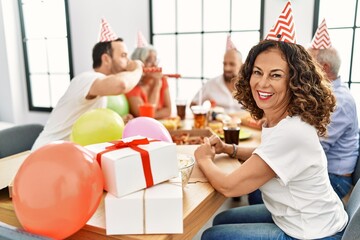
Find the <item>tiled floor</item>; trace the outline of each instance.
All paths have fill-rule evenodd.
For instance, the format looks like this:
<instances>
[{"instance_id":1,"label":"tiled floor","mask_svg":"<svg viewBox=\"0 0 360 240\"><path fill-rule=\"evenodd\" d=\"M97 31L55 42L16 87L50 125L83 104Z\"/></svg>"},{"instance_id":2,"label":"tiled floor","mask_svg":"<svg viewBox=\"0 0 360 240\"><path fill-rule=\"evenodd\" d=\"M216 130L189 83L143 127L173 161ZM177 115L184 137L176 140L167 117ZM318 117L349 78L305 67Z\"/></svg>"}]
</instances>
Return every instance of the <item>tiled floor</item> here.
<instances>
[{"instance_id":1,"label":"tiled floor","mask_svg":"<svg viewBox=\"0 0 360 240\"><path fill-rule=\"evenodd\" d=\"M231 198L227 199L223 204L218 210L209 220L199 231L194 237L193 240L199 240L201 239L201 235L203 231L212 226L212 222L215 215L227 209L240 206L248 205L248 203L247 196L242 196L240 199L240 201L235 201Z\"/></svg>"}]
</instances>

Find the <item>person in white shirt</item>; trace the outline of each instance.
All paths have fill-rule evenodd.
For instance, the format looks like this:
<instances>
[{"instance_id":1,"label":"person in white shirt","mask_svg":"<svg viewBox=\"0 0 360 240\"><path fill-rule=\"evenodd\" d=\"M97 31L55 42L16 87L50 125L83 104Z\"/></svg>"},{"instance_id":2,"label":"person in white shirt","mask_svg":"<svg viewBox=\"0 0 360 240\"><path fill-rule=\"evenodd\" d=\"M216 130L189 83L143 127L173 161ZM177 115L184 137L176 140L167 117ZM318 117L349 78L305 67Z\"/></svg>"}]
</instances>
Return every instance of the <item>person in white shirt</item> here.
<instances>
[{"instance_id":1,"label":"person in white shirt","mask_svg":"<svg viewBox=\"0 0 360 240\"><path fill-rule=\"evenodd\" d=\"M50 142L58 140L69 140L72 127L75 122L80 116L86 112L96 108L106 108L107 101L106 96L111 95L117 95L125 93L129 91L137 84L141 77L142 73L142 63L139 61L133 61L128 58L128 52L127 47L121 38L116 38L114 40L99 42L94 46L92 55L93 59L93 71L85 72L73 78L67 90L53 110L43 130L33 145L32 151Z\"/></svg>"},{"instance_id":2,"label":"person in white shirt","mask_svg":"<svg viewBox=\"0 0 360 240\"><path fill-rule=\"evenodd\" d=\"M197 164L215 189L227 197L241 196L260 188L263 195L264 204L254 205L230 209L219 214L214 218L213 226L203 232L202 239L324 239L331 236L340 238L348 221L348 216L340 199L332 187L328 176L326 156L318 138L325 135L336 101L330 86L320 68L314 62L305 48L294 43L270 40L264 40L251 49L235 84L236 91L235 97L255 119L267 118L262 129L261 143L256 149L244 148L223 143L216 135L204 139L204 143L195 152ZM247 161L228 175L213 163L214 156L219 153L228 153L231 157Z\"/></svg>"},{"instance_id":3,"label":"person in white shirt","mask_svg":"<svg viewBox=\"0 0 360 240\"><path fill-rule=\"evenodd\" d=\"M234 85L234 79L238 74L242 64L242 55L237 49L233 48L226 50L224 55L223 66L223 74L207 81L203 86L197 93L192 100L191 106L199 104L199 95L202 94L202 100L201 105L204 101L208 100L218 107L222 107L226 113L237 112L242 111L241 105L233 98L232 92L235 90Z\"/></svg>"}]
</instances>

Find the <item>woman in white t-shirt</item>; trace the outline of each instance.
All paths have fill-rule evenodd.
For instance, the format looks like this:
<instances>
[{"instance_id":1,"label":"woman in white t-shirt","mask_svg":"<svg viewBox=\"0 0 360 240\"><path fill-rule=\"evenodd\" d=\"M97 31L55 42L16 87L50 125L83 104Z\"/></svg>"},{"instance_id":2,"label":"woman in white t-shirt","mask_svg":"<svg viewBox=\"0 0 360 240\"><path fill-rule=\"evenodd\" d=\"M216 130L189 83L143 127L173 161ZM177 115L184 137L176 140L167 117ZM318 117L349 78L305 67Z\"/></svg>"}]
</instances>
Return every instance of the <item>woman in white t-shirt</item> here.
<instances>
[{"instance_id":1,"label":"woman in white t-shirt","mask_svg":"<svg viewBox=\"0 0 360 240\"><path fill-rule=\"evenodd\" d=\"M252 48L241 70L237 81L235 98L248 110L255 119L267 118L263 126L261 144L255 149L247 149L223 143L216 135L209 138L195 152L195 157L200 167L214 188L227 197L242 196L260 187L265 204L234 208L218 214L214 220L213 226L203 233L202 239L340 239L348 220L348 217L341 201L331 186L327 171L327 160L319 141L319 136L325 136L328 122L335 106L335 99L321 70L305 49L297 44L265 40ZM246 160L240 167L230 174L223 173L212 161L216 153L226 153L235 158Z\"/></svg>"}]
</instances>

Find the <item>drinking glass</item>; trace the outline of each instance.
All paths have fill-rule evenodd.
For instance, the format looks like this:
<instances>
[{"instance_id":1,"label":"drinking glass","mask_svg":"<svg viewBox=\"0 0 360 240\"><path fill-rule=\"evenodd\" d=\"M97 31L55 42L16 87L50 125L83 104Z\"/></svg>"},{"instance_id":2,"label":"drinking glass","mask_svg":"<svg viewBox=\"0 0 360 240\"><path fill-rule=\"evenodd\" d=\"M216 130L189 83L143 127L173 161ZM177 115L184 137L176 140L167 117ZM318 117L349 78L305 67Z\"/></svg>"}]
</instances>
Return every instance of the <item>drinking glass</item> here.
<instances>
[{"instance_id":1,"label":"drinking glass","mask_svg":"<svg viewBox=\"0 0 360 240\"><path fill-rule=\"evenodd\" d=\"M232 144L238 144L239 140L240 128L241 120L239 119L226 119L224 120L223 121L223 125L224 139L225 143Z\"/></svg>"}]
</instances>

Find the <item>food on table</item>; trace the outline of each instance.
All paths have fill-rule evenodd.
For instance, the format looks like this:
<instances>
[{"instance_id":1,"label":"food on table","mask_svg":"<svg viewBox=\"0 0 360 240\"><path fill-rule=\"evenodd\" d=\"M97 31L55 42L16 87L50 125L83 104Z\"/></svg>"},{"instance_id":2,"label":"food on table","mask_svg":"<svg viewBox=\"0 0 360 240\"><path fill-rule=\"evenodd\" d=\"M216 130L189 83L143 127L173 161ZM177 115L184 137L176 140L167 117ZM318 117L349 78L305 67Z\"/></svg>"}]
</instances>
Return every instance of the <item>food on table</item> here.
<instances>
[{"instance_id":1,"label":"food on table","mask_svg":"<svg viewBox=\"0 0 360 240\"><path fill-rule=\"evenodd\" d=\"M177 135L173 135L171 136L173 141L176 145L195 145L202 144L203 142L204 137L202 136L190 136L190 134L188 133L182 133L184 134Z\"/></svg>"},{"instance_id":2,"label":"food on table","mask_svg":"<svg viewBox=\"0 0 360 240\"><path fill-rule=\"evenodd\" d=\"M181 125L181 120L179 116L174 116L176 117L170 117L163 119L159 120L165 127L166 129L170 131L171 130L177 130Z\"/></svg>"}]
</instances>

